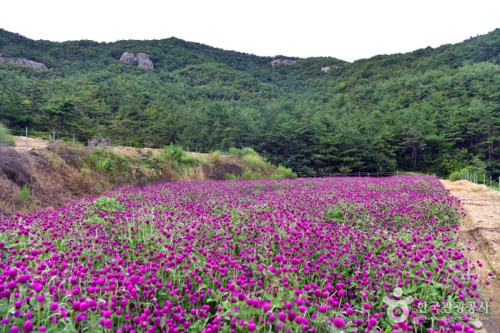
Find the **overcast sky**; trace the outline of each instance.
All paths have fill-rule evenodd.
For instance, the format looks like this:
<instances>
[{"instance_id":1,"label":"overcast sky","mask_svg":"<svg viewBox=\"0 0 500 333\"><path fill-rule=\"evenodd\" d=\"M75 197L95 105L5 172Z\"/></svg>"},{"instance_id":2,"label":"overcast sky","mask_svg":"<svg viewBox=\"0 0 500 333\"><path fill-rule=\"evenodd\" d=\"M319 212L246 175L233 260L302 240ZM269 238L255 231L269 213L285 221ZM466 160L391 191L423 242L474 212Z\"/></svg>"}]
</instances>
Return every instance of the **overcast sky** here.
<instances>
[{"instance_id":1,"label":"overcast sky","mask_svg":"<svg viewBox=\"0 0 500 333\"><path fill-rule=\"evenodd\" d=\"M485 34L500 27L500 0L451 1L447 0L341 0L310 0L306 1L266 0L241 1L235 0L162 0L141 1L87 0L83 1L61 0L25 0L20 1L3 1L0 7L0 28L34 39L60 41L84 39L109 42L130 39L147 40L175 37L216 47L264 56L281 55L303 57L330 56L349 61L381 54L404 53L429 46L436 47L445 44L456 43L480 34Z\"/></svg>"}]
</instances>

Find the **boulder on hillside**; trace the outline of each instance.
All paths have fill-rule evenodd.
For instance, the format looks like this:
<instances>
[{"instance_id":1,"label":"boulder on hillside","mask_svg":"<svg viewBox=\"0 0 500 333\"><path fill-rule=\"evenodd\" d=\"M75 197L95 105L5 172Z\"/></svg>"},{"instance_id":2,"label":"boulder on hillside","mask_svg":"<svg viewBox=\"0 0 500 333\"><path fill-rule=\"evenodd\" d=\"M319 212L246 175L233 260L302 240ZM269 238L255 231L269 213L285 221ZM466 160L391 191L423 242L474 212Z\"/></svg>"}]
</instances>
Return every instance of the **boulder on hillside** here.
<instances>
[{"instance_id":1,"label":"boulder on hillside","mask_svg":"<svg viewBox=\"0 0 500 333\"><path fill-rule=\"evenodd\" d=\"M138 67L149 69L154 69L154 67L153 63L150 59L148 55L145 53L138 53L137 56L138 63Z\"/></svg>"},{"instance_id":2,"label":"boulder on hillside","mask_svg":"<svg viewBox=\"0 0 500 333\"><path fill-rule=\"evenodd\" d=\"M148 54L144 53L139 53L136 55L132 53L126 52L124 52L120 58L120 62L127 64L136 66L142 68L150 69L154 69L154 65L152 61L150 59Z\"/></svg>"},{"instance_id":3,"label":"boulder on hillside","mask_svg":"<svg viewBox=\"0 0 500 333\"><path fill-rule=\"evenodd\" d=\"M296 60L286 59L276 59L271 62L272 67L274 67L276 65L292 65L296 63L297 62Z\"/></svg>"},{"instance_id":4,"label":"boulder on hillside","mask_svg":"<svg viewBox=\"0 0 500 333\"><path fill-rule=\"evenodd\" d=\"M333 69L340 69L343 67L336 65L331 65L327 66L321 67L321 71L325 72L326 73Z\"/></svg>"},{"instance_id":5,"label":"boulder on hillside","mask_svg":"<svg viewBox=\"0 0 500 333\"><path fill-rule=\"evenodd\" d=\"M137 65L138 63L136 56L132 53L126 52L124 52L120 58L120 60L119 61L123 63L133 65Z\"/></svg>"},{"instance_id":6,"label":"boulder on hillside","mask_svg":"<svg viewBox=\"0 0 500 333\"><path fill-rule=\"evenodd\" d=\"M45 64L26 59L22 58L5 58L0 55L0 62L17 64L23 66L31 67L37 70L44 70L48 69Z\"/></svg>"}]
</instances>

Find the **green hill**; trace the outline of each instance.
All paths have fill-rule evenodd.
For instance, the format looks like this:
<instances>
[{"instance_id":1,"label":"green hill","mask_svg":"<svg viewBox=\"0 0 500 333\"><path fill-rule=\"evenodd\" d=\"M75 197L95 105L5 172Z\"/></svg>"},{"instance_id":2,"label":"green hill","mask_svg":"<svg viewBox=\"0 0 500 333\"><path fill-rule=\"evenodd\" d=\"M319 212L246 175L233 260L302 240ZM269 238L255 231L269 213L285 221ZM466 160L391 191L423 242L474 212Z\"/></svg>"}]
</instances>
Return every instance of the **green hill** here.
<instances>
[{"instance_id":1,"label":"green hill","mask_svg":"<svg viewBox=\"0 0 500 333\"><path fill-rule=\"evenodd\" d=\"M77 139L86 142L88 137L99 135L118 143L160 147L173 143L193 151L226 150L230 147L251 147L275 163L299 169L329 172L347 168L353 171L383 171L401 169L446 174L470 165L485 169L496 177L500 172L500 28L488 34L475 37L458 44L422 49L404 54L382 55L349 63L335 58L300 58L289 56L263 57L219 49L174 38L148 41L120 41L113 43L99 43L87 40L60 43L32 40L0 29L0 55L5 59L25 59L44 64L48 68L39 70L9 61L0 62L0 121L12 130L28 128L41 132L55 132L60 136L75 134ZM119 62L123 52L146 53L154 65L153 70ZM294 64L283 64L285 59Z\"/></svg>"}]
</instances>

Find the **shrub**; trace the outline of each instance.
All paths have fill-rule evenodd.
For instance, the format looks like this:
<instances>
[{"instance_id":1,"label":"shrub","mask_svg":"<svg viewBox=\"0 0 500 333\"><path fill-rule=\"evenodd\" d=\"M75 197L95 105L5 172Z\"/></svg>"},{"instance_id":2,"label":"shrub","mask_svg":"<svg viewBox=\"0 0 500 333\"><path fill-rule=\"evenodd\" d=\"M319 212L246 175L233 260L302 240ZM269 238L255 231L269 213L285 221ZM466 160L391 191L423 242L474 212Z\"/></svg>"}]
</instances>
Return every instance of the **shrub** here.
<instances>
[{"instance_id":1,"label":"shrub","mask_svg":"<svg viewBox=\"0 0 500 333\"><path fill-rule=\"evenodd\" d=\"M246 147L245 149L244 147L242 151L244 156L247 155L253 155L258 156L258 153L256 152L251 148Z\"/></svg>"},{"instance_id":2,"label":"shrub","mask_svg":"<svg viewBox=\"0 0 500 333\"><path fill-rule=\"evenodd\" d=\"M229 154L235 156L242 157L244 154L243 150L236 148L233 147L229 148Z\"/></svg>"},{"instance_id":3,"label":"shrub","mask_svg":"<svg viewBox=\"0 0 500 333\"><path fill-rule=\"evenodd\" d=\"M449 179L451 181L455 181L462 180L462 172L460 171L455 171L450 174Z\"/></svg>"},{"instance_id":4,"label":"shrub","mask_svg":"<svg viewBox=\"0 0 500 333\"><path fill-rule=\"evenodd\" d=\"M164 147L160 155L162 159L163 159L167 162L180 162L183 155L183 151L182 148L177 146L173 144L169 144L171 145Z\"/></svg>"},{"instance_id":5,"label":"shrub","mask_svg":"<svg viewBox=\"0 0 500 333\"><path fill-rule=\"evenodd\" d=\"M233 173L225 173L225 175L224 175L226 180L235 180L239 178Z\"/></svg>"},{"instance_id":6,"label":"shrub","mask_svg":"<svg viewBox=\"0 0 500 333\"><path fill-rule=\"evenodd\" d=\"M128 161L125 157L117 154L109 150L101 148L94 148L90 155L91 165L100 173L106 172L109 173L122 171L126 170L126 168Z\"/></svg>"},{"instance_id":7,"label":"shrub","mask_svg":"<svg viewBox=\"0 0 500 333\"><path fill-rule=\"evenodd\" d=\"M29 187L26 185L24 185L18 195L18 199L24 204L25 204L31 193Z\"/></svg>"},{"instance_id":8,"label":"shrub","mask_svg":"<svg viewBox=\"0 0 500 333\"><path fill-rule=\"evenodd\" d=\"M272 175L271 173L270 179L276 180L277 179L283 179L288 178L290 179L297 178L297 174L293 172L291 168L287 168L283 166L280 165L276 170Z\"/></svg>"},{"instance_id":9,"label":"shrub","mask_svg":"<svg viewBox=\"0 0 500 333\"><path fill-rule=\"evenodd\" d=\"M182 156L181 159L181 163L183 164L192 165L196 165L200 162L199 161L196 157L192 156Z\"/></svg>"}]
</instances>

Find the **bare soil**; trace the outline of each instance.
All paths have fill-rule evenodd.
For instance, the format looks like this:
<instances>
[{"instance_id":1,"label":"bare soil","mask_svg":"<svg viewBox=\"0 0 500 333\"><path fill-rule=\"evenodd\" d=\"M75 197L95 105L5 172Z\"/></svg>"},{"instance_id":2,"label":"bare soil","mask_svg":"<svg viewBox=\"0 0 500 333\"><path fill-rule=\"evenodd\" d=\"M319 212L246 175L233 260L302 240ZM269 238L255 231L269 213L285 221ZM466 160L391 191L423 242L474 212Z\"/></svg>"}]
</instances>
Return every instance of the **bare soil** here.
<instances>
[{"instance_id":1,"label":"bare soil","mask_svg":"<svg viewBox=\"0 0 500 333\"><path fill-rule=\"evenodd\" d=\"M450 194L458 198L461 202L462 208L466 211L466 216L462 221L460 229L460 237L465 247L472 249L467 251L466 256L474 265L474 269L483 282L490 281L490 285L483 288L483 302L488 302L490 315L482 321L485 330L490 333L500 333L500 327L500 235L500 192L491 189L484 185L480 185L465 181L460 181L452 182L444 179L442 183L450 192ZM494 273L494 278L487 277L490 271ZM482 263L482 268L478 263ZM488 301L492 298L492 302Z\"/></svg>"}]
</instances>

